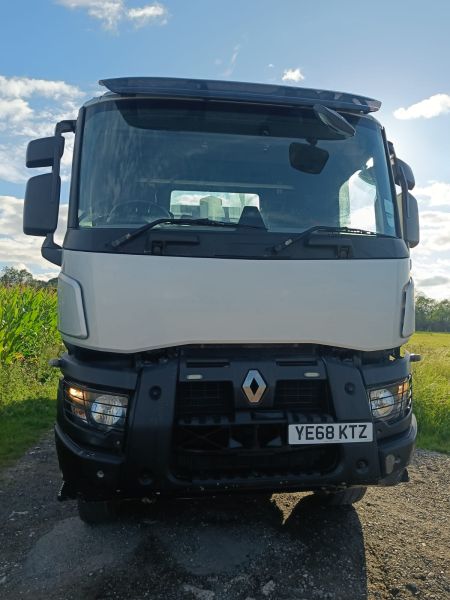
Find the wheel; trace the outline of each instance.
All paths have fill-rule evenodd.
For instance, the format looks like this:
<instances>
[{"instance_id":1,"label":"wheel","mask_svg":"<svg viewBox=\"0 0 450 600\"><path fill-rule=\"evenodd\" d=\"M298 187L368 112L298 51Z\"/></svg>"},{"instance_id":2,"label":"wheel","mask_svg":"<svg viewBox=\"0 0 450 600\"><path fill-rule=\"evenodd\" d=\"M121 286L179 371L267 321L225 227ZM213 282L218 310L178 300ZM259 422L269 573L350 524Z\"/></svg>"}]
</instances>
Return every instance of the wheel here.
<instances>
[{"instance_id":1,"label":"wheel","mask_svg":"<svg viewBox=\"0 0 450 600\"><path fill-rule=\"evenodd\" d=\"M314 492L314 499L318 501L321 505L328 506L342 506L351 505L361 500L367 491L367 487L353 487L342 490L326 492L328 491L320 491Z\"/></svg>"},{"instance_id":2,"label":"wheel","mask_svg":"<svg viewBox=\"0 0 450 600\"><path fill-rule=\"evenodd\" d=\"M101 501L89 502L78 498L78 513L81 520L87 524L94 525L114 521L117 517L118 507L118 503L114 501Z\"/></svg>"}]
</instances>

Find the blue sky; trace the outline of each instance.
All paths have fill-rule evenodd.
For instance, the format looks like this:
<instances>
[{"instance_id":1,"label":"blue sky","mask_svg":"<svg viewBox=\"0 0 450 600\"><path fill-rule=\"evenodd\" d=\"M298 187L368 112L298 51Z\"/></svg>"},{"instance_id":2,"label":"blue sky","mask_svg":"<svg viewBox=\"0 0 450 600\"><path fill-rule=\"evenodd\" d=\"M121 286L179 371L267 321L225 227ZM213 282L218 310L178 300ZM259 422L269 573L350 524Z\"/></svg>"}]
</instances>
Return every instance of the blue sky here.
<instances>
[{"instance_id":1,"label":"blue sky","mask_svg":"<svg viewBox=\"0 0 450 600\"><path fill-rule=\"evenodd\" d=\"M435 298L450 297L450 83L448 79L450 3L444 0L391 2L383 0L367 5L355 1L251 0L168 0L158 3L145 0L18 0L2 3L0 50L0 264L22 265L42 276L55 274L51 266L39 257L40 239L20 236L21 204L28 171L23 167L24 149L29 138L50 134L57 119L76 115L77 106L99 91L97 80L105 77L138 75L177 76L283 83L295 85L351 91L375 97L384 103L378 116L401 157L412 165L416 176L418 197L422 215L422 244L413 253L415 279L422 290ZM67 198L70 158L70 142L65 160L63 199ZM64 206L60 226L64 227Z\"/></svg>"}]
</instances>

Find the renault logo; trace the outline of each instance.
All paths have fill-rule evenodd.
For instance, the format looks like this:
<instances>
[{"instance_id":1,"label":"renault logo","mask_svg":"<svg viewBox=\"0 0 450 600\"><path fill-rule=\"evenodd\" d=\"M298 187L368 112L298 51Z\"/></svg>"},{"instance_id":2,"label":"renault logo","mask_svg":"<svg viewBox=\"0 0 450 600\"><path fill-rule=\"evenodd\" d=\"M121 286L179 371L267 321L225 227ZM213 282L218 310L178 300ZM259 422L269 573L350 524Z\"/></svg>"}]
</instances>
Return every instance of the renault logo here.
<instances>
[{"instance_id":1,"label":"renault logo","mask_svg":"<svg viewBox=\"0 0 450 600\"><path fill-rule=\"evenodd\" d=\"M259 403L267 387L265 382L258 370L249 370L243 383L242 386L244 393L250 403L255 404Z\"/></svg>"}]
</instances>

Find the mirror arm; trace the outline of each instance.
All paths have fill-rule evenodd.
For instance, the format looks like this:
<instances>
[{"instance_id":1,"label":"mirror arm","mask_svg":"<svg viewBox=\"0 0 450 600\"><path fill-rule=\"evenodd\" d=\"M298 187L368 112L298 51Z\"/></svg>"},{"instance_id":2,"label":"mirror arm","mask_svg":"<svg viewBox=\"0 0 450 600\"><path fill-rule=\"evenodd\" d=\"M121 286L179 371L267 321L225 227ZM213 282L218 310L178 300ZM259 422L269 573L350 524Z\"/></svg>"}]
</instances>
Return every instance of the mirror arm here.
<instances>
[{"instance_id":1,"label":"mirror arm","mask_svg":"<svg viewBox=\"0 0 450 600\"><path fill-rule=\"evenodd\" d=\"M55 135L57 136L63 133L75 133L77 120L64 120L57 123L55 129Z\"/></svg>"},{"instance_id":2,"label":"mirror arm","mask_svg":"<svg viewBox=\"0 0 450 600\"><path fill-rule=\"evenodd\" d=\"M41 248L41 253L43 257L50 262L58 266L62 266L62 247L54 242L53 234L49 233L46 237Z\"/></svg>"},{"instance_id":3,"label":"mirror arm","mask_svg":"<svg viewBox=\"0 0 450 600\"><path fill-rule=\"evenodd\" d=\"M41 248L41 253L43 257L50 262L58 266L62 266L62 247L54 242L53 234L49 233L46 237Z\"/></svg>"}]
</instances>

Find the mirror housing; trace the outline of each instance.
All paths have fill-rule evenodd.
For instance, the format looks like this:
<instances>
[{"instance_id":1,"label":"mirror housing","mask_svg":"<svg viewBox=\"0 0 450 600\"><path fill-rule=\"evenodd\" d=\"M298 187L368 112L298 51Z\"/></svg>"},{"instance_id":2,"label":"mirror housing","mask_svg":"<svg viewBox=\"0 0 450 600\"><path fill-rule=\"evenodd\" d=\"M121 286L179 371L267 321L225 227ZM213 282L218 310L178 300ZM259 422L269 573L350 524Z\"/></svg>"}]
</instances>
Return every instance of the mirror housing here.
<instances>
[{"instance_id":1,"label":"mirror housing","mask_svg":"<svg viewBox=\"0 0 450 600\"><path fill-rule=\"evenodd\" d=\"M331 130L341 135L345 138L353 137L356 133L355 129L347 120L344 116L326 106L319 104L315 104L313 107L313 111L322 123L326 125Z\"/></svg>"},{"instance_id":2,"label":"mirror housing","mask_svg":"<svg viewBox=\"0 0 450 600\"><path fill-rule=\"evenodd\" d=\"M47 167L53 167L55 163L55 156L60 159L64 151L64 138L61 136L53 136L30 141L27 147L26 156L26 165L28 168Z\"/></svg>"},{"instance_id":3,"label":"mirror housing","mask_svg":"<svg viewBox=\"0 0 450 600\"><path fill-rule=\"evenodd\" d=\"M411 168L407 163L400 159L396 158L395 160L394 179L397 185L401 186L401 181L402 177L401 170L405 179L408 191L414 189L415 185L415 178L413 172Z\"/></svg>"},{"instance_id":4,"label":"mirror housing","mask_svg":"<svg viewBox=\"0 0 450 600\"><path fill-rule=\"evenodd\" d=\"M411 248L415 247L419 244L420 238L418 204L416 199L411 193L407 193L406 205L404 208L405 212L404 217L404 235L405 239Z\"/></svg>"},{"instance_id":5,"label":"mirror housing","mask_svg":"<svg viewBox=\"0 0 450 600\"><path fill-rule=\"evenodd\" d=\"M415 179L411 167L406 163L400 159L396 158L394 153L394 171L395 183L401 187L401 195L400 197L402 205L403 221L403 236L410 248L414 248L419 244L420 236L418 204L416 198L408 192L415 187Z\"/></svg>"},{"instance_id":6,"label":"mirror housing","mask_svg":"<svg viewBox=\"0 0 450 600\"><path fill-rule=\"evenodd\" d=\"M24 202L23 223L23 230L26 235L45 236L50 233L53 234L56 229L58 220L60 188L61 182L60 176L52 173L48 173L31 177L27 183Z\"/></svg>"}]
</instances>

